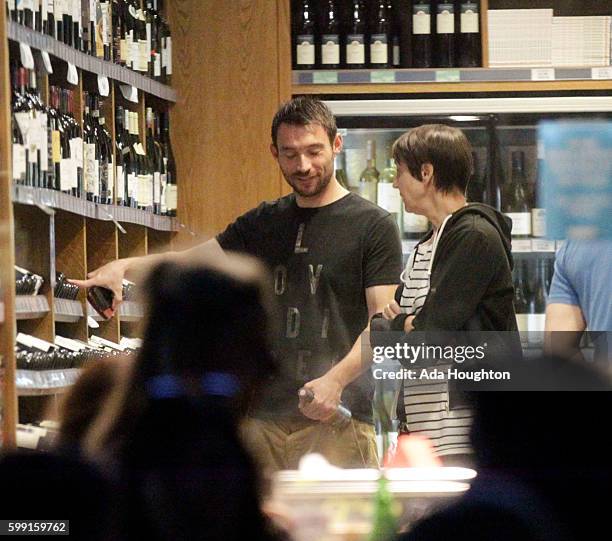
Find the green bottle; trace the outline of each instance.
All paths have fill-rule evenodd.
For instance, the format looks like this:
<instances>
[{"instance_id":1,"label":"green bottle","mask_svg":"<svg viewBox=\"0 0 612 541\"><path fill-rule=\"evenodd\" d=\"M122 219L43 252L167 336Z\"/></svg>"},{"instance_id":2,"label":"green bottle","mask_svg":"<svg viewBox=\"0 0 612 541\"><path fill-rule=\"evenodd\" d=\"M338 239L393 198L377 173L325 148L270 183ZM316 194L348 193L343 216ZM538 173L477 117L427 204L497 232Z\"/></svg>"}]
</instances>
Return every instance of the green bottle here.
<instances>
[{"instance_id":1,"label":"green bottle","mask_svg":"<svg viewBox=\"0 0 612 541\"><path fill-rule=\"evenodd\" d=\"M375 496L374 505L374 512L372 529L367 541L391 541L397 538L398 529L397 518L393 508L395 502L393 496L389 490L387 477L383 473L378 482L378 489Z\"/></svg>"},{"instance_id":2,"label":"green bottle","mask_svg":"<svg viewBox=\"0 0 612 541\"><path fill-rule=\"evenodd\" d=\"M334 159L334 163L335 175L336 179L343 188L349 190L348 181L346 173L346 163L344 151L340 153L336 155Z\"/></svg>"},{"instance_id":3,"label":"green bottle","mask_svg":"<svg viewBox=\"0 0 612 541\"><path fill-rule=\"evenodd\" d=\"M393 184L397 176L397 168L393 158L389 158L388 165L381 173L378 181L377 194L377 201L379 206L387 211L391 214L398 225L399 232L402 232L402 200L398 189L394 188Z\"/></svg>"},{"instance_id":4,"label":"green bottle","mask_svg":"<svg viewBox=\"0 0 612 541\"><path fill-rule=\"evenodd\" d=\"M361 173L359 181L359 195L364 198L374 203L377 203L377 186L379 179L379 173L375 166L376 158L375 141L371 140L367 140L366 157L367 162L366 167Z\"/></svg>"}]
</instances>

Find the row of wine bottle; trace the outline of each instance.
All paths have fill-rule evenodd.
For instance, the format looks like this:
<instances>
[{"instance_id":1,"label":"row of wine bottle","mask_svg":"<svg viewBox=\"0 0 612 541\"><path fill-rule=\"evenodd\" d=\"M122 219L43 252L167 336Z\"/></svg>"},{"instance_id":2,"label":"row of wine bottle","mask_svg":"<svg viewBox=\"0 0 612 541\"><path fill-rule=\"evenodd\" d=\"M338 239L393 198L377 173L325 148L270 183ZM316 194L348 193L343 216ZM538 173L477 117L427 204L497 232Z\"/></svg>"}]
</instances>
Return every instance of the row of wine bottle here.
<instances>
[{"instance_id":1,"label":"row of wine bottle","mask_svg":"<svg viewBox=\"0 0 612 541\"><path fill-rule=\"evenodd\" d=\"M380 173L376 167L376 144L374 140L368 140L366 144L366 161L357 185L348 181L344 153L337 155L335 167L337 179L349 189L353 189L363 197L377 204L392 214L396 219L400 230L406 239L418 239L429 229L427 218L404 211L399 191L392 186L397 174L396 165L389 152L386 166ZM517 238L542 237L546 235L545 209L537 207L535 185L527 181L525 170L525 153L521 149L511 152L512 169L509 179L497 188L500 192L501 209L513 222L512 235ZM492 202L486 175L480 174L481 169L477 152L472 152L473 172L469 181L466 195L468 202Z\"/></svg>"},{"instance_id":2,"label":"row of wine bottle","mask_svg":"<svg viewBox=\"0 0 612 541\"><path fill-rule=\"evenodd\" d=\"M476 67L481 65L480 9L479 1L430 1L356 0L348 2L341 0L301 0L294 2L293 19L293 69L334 69L385 68Z\"/></svg>"},{"instance_id":3,"label":"row of wine bottle","mask_svg":"<svg viewBox=\"0 0 612 541\"><path fill-rule=\"evenodd\" d=\"M28 27L56 38L64 43L92 56L116 63L141 73L161 82L169 84L172 73L172 39L168 23L163 14L162 0L147 0L143 3L139 0L6 0L6 12L10 19Z\"/></svg>"},{"instance_id":4,"label":"row of wine bottle","mask_svg":"<svg viewBox=\"0 0 612 541\"><path fill-rule=\"evenodd\" d=\"M36 73L23 68L13 67L12 168L14 183L28 186L54 189L99 203L127 206L169 216L176 215L177 196L176 167L169 135L168 113L154 112L150 107L146 111L147 138L141 137L139 114L120 107L115 110L115 141L106 125L104 115L100 114L101 99L97 94L83 93L84 111L82 128L75 117L75 95L72 90L51 86L49 90L49 105L43 103L37 88Z\"/></svg>"}]
</instances>

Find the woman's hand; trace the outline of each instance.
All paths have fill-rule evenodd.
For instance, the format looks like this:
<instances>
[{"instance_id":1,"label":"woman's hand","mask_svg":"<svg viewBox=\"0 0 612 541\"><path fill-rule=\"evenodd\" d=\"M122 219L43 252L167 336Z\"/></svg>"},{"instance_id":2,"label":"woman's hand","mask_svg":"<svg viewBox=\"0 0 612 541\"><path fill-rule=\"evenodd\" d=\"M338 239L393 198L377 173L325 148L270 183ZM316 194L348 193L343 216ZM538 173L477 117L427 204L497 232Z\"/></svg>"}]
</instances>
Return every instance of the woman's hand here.
<instances>
[{"instance_id":1,"label":"woman's hand","mask_svg":"<svg viewBox=\"0 0 612 541\"><path fill-rule=\"evenodd\" d=\"M394 300L387 304L384 308L382 313L385 320L392 320L399 315L402 311L398 303Z\"/></svg>"}]
</instances>

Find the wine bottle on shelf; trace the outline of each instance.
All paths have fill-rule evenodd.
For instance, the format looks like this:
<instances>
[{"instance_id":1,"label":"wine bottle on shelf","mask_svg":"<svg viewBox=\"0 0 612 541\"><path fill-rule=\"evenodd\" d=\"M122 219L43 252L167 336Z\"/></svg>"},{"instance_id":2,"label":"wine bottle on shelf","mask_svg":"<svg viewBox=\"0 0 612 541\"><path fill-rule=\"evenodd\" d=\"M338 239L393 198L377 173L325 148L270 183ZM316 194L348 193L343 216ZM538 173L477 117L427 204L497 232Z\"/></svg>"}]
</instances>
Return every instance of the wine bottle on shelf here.
<instances>
[{"instance_id":1,"label":"wine bottle on shelf","mask_svg":"<svg viewBox=\"0 0 612 541\"><path fill-rule=\"evenodd\" d=\"M82 17L81 0L69 0L72 10L72 46L78 50L82 50Z\"/></svg>"},{"instance_id":2,"label":"wine bottle on shelf","mask_svg":"<svg viewBox=\"0 0 612 541\"><path fill-rule=\"evenodd\" d=\"M513 224L512 229L512 236L527 238L531 233L531 214L528 202L528 198L525 173L524 168L524 153L521 151L513 151L511 155L512 165L511 182L505 185L504 195L503 212L512 219Z\"/></svg>"},{"instance_id":3,"label":"wine bottle on shelf","mask_svg":"<svg viewBox=\"0 0 612 541\"><path fill-rule=\"evenodd\" d=\"M11 118L12 130L12 174L13 180L16 184L25 185L27 173L27 149L23 135L16 117L16 113L22 109L24 97L20 89L21 85L21 69L14 65L11 70L13 87L12 90L12 114Z\"/></svg>"},{"instance_id":4,"label":"wine bottle on shelf","mask_svg":"<svg viewBox=\"0 0 612 541\"><path fill-rule=\"evenodd\" d=\"M55 0L54 5L54 10L55 30L54 35L57 40L63 42L64 40L64 0Z\"/></svg>"},{"instance_id":5,"label":"wine bottle on shelf","mask_svg":"<svg viewBox=\"0 0 612 541\"><path fill-rule=\"evenodd\" d=\"M75 106L74 99L75 93L71 90L65 90L67 101L67 122L70 126L71 130L71 136L70 143L72 147L73 163L73 194L77 197L85 197L84 174L84 159L83 157L84 145L82 129L75 117Z\"/></svg>"},{"instance_id":6,"label":"wine bottle on shelf","mask_svg":"<svg viewBox=\"0 0 612 541\"><path fill-rule=\"evenodd\" d=\"M336 179L341 186L348 190L350 190L348 181L346 173L346 158L343 151L334 156L334 165L335 175Z\"/></svg>"},{"instance_id":7,"label":"wine bottle on shelf","mask_svg":"<svg viewBox=\"0 0 612 541\"><path fill-rule=\"evenodd\" d=\"M137 44L137 52L135 70L142 73L148 73L148 64L150 56L150 50L148 50L148 42L146 28L146 20L144 11L139 5L136 11L137 15L136 20Z\"/></svg>"},{"instance_id":8,"label":"wine bottle on shelf","mask_svg":"<svg viewBox=\"0 0 612 541\"><path fill-rule=\"evenodd\" d=\"M99 7L101 14L101 25L100 30L102 47L101 56L105 61L111 61L112 59L113 31L112 24L111 1L107 0L99 2Z\"/></svg>"},{"instance_id":9,"label":"wine bottle on shelf","mask_svg":"<svg viewBox=\"0 0 612 541\"><path fill-rule=\"evenodd\" d=\"M458 54L459 52L458 65L462 67L477 67L481 65L481 52L482 48L479 19L479 13L480 11L478 1L460 1L460 28Z\"/></svg>"},{"instance_id":10,"label":"wine bottle on shelf","mask_svg":"<svg viewBox=\"0 0 612 541\"><path fill-rule=\"evenodd\" d=\"M376 9L371 21L369 36L369 64L371 68L386 68L391 67L392 59L390 55L392 43L392 35L391 12L389 12L386 0L381 0L376 2Z\"/></svg>"},{"instance_id":11,"label":"wine bottle on shelf","mask_svg":"<svg viewBox=\"0 0 612 541\"><path fill-rule=\"evenodd\" d=\"M528 325L528 315L530 310L528 296L528 289L524 266L516 265L514 272L514 292L513 301L517 322L519 332L525 332L529 330Z\"/></svg>"},{"instance_id":12,"label":"wine bottle on shelf","mask_svg":"<svg viewBox=\"0 0 612 541\"><path fill-rule=\"evenodd\" d=\"M112 12L113 20L113 36L114 62L122 66L127 66L128 53L127 46L127 22L126 11L127 9L125 0L113 0Z\"/></svg>"},{"instance_id":13,"label":"wine bottle on shelf","mask_svg":"<svg viewBox=\"0 0 612 541\"><path fill-rule=\"evenodd\" d=\"M326 69L336 69L340 67L341 63L340 53L341 49L341 25L339 17L338 4L337 0L327 0L324 7L323 20L320 29L320 56L321 68Z\"/></svg>"},{"instance_id":14,"label":"wine bottle on shelf","mask_svg":"<svg viewBox=\"0 0 612 541\"><path fill-rule=\"evenodd\" d=\"M155 56L157 47L156 43L157 39L156 30L156 20L157 16L156 7L153 0L146 0L145 19L145 28L147 44L146 48L148 52L147 65L147 75L151 78L155 78L154 74Z\"/></svg>"},{"instance_id":15,"label":"wine bottle on shelf","mask_svg":"<svg viewBox=\"0 0 612 541\"><path fill-rule=\"evenodd\" d=\"M354 0L352 4L347 32L345 48L346 67L351 69L366 68L366 26L365 9L361 0Z\"/></svg>"},{"instance_id":16,"label":"wine bottle on shelf","mask_svg":"<svg viewBox=\"0 0 612 541\"><path fill-rule=\"evenodd\" d=\"M150 159L152 163L153 175L153 196L152 200L153 212L156 214L161 214L162 175L165 175L165 170L163 156L163 150L159 136L159 122L157 116L150 107L146 111L147 135L147 155Z\"/></svg>"},{"instance_id":17,"label":"wine bottle on shelf","mask_svg":"<svg viewBox=\"0 0 612 541\"><path fill-rule=\"evenodd\" d=\"M34 29L38 32L43 32L43 25L46 21L47 0L35 0L34 5Z\"/></svg>"},{"instance_id":18,"label":"wine bottle on shelf","mask_svg":"<svg viewBox=\"0 0 612 541\"><path fill-rule=\"evenodd\" d=\"M89 0L82 0L82 15L83 37L83 51L92 56L97 56L96 37L96 3Z\"/></svg>"},{"instance_id":19,"label":"wine bottle on shelf","mask_svg":"<svg viewBox=\"0 0 612 541\"><path fill-rule=\"evenodd\" d=\"M171 144L169 130L169 120L168 113L161 113L162 140L162 144L164 148L166 177L166 184L164 188L163 199L165 202L165 214L169 216L176 216L177 208L177 174L176 165Z\"/></svg>"},{"instance_id":20,"label":"wine bottle on shelf","mask_svg":"<svg viewBox=\"0 0 612 541\"><path fill-rule=\"evenodd\" d=\"M456 65L455 54L455 11L453 2L437 2L436 7L436 22L435 45L435 66L445 68L453 67Z\"/></svg>"},{"instance_id":21,"label":"wine bottle on shelf","mask_svg":"<svg viewBox=\"0 0 612 541\"><path fill-rule=\"evenodd\" d=\"M87 200L95 202L99 202L100 192L100 160L99 149L96 130L95 126L96 122L94 118L93 109L95 108L94 97L85 93L85 111L83 121L83 173L85 192Z\"/></svg>"},{"instance_id":22,"label":"wine bottle on shelf","mask_svg":"<svg viewBox=\"0 0 612 541\"><path fill-rule=\"evenodd\" d=\"M412 2L412 65L416 68L427 68L432 67L433 57L432 34L431 14L432 14L432 1L421 1L417 0Z\"/></svg>"},{"instance_id":23,"label":"wine bottle on shelf","mask_svg":"<svg viewBox=\"0 0 612 541\"><path fill-rule=\"evenodd\" d=\"M43 8L44 11L42 12L46 14L46 20L43 19L43 32L48 35L55 37L56 30L55 11L55 2L58 0L42 0L42 4L46 4L46 8Z\"/></svg>"},{"instance_id":24,"label":"wine bottle on shelf","mask_svg":"<svg viewBox=\"0 0 612 541\"><path fill-rule=\"evenodd\" d=\"M104 116L100 114L99 108L94 111L94 118L97 118L98 123L96 129L99 148L100 162L100 202L103 204L112 204L114 201L114 195L115 173L113 157L113 146L110 133L106 127L106 120Z\"/></svg>"},{"instance_id":25,"label":"wine bottle on shelf","mask_svg":"<svg viewBox=\"0 0 612 541\"><path fill-rule=\"evenodd\" d=\"M49 111L48 115L49 119L50 139L50 172L53 171L53 175L50 181L50 187L56 190L61 190L61 180L60 176L61 170L61 132L62 128L61 119L61 113L59 109L59 102L57 90L54 86L49 88Z\"/></svg>"},{"instance_id":26,"label":"wine bottle on shelf","mask_svg":"<svg viewBox=\"0 0 612 541\"><path fill-rule=\"evenodd\" d=\"M156 80L161 80L162 74L162 57L161 52L162 46L161 42L162 34L162 23L161 16L159 12L157 0L152 0L151 6L149 9L152 14L151 37L151 71L150 76Z\"/></svg>"},{"instance_id":27,"label":"wine bottle on shelf","mask_svg":"<svg viewBox=\"0 0 612 541\"><path fill-rule=\"evenodd\" d=\"M116 204L120 206L126 205L126 198L125 194L126 190L126 179L124 175L124 168L125 154L124 150L126 147L124 132L124 111L122 107L118 106L115 112L115 158L116 162L115 173L115 196Z\"/></svg>"},{"instance_id":28,"label":"wine bottle on shelf","mask_svg":"<svg viewBox=\"0 0 612 541\"><path fill-rule=\"evenodd\" d=\"M298 14L298 21L296 25L296 31L294 44L295 50L295 69L314 69L316 65L315 55L316 51L315 44L316 40L315 25L315 16L313 11L312 0L302 0Z\"/></svg>"},{"instance_id":29,"label":"wine bottle on shelf","mask_svg":"<svg viewBox=\"0 0 612 541\"><path fill-rule=\"evenodd\" d=\"M71 0L63 0L62 14L63 24L62 23L63 33L63 42L72 47L74 43L73 38L73 26L72 15L73 13Z\"/></svg>"},{"instance_id":30,"label":"wine bottle on shelf","mask_svg":"<svg viewBox=\"0 0 612 541\"><path fill-rule=\"evenodd\" d=\"M467 190L467 198L468 202L487 203L487 198L486 191L487 193L486 179L484 176L480 176L479 172L480 170L478 157L476 153L472 152L473 171L468 183Z\"/></svg>"},{"instance_id":31,"label":"wine bottle on shelf","mask_svg":"<svg viewBox=\"0 0 612 541\"><path fill-rule=\"evenodd\" d=\"M401 32L399 19L397 16L394 5L392 0L387 0L387 11L391 20L391 51L390 55L391 61L391 65L395 68L399 68L401 60L400 40Z\"/></svg>"},{"instance_id":32,"label":"wine bottle on shelf","mask_svg":"<svg viewBox=\"0 0 612 541\"><path fill-rule=\"evenodd\" d=\"M21 0L18 2L18 12L20 16L19 22L23 25L30 28L34 28L34 0Z\"/></svg>"},{"instance_id":33,"label":"wine bottle on shelf","mask_svg":"<svg viewBox=\"0 0 612 541\"><path fill-rule=\"evenodd\" d=\"M16 0L8 0L6 4L7 20L10 20L14 22L18 22L19 18Z\"/></svg>"},{"instance_id":34,"label":"wine bottle on shelf","mask_svg":"<svg viewBox=\"0 0 612 541\"><path fill-rule=\"evenodd\" d=\"M375 166L376 160L375 140L368 140L366 147L366 166L360 175L359 184L359 195L364 198L374 203L377 203L377 187L379 179L379 173Z\"/></svg>"},{"instance_id":35,"label":"wine bottle on shelf","mask_svg":"<svg viewBox=\"0 0 612 541\"><path fill-rule=\"evenodd\" d=\"M539 180L534 184L533 193L531 215L532 236L540 238L545 237L547 233L546 222L546 211L541 200L541 196L538 191L539 187Z\"/></svg>"},{"instance_id":36,"label":"wine bottle on shelf","mask_svg":"<svg viewBox=\"0 0 612 541\"><path fill-rule=\"evenodd\" d=\"M161 81L166 84L171 84L173 69L173 56L172 37L169 25L163 15L161 17L160 33L161 37L161 71L162 69ZM158 0L159 11L163 14L162 0Z\"/></svg>"},{"instance_id":37,"label":"wine bottle on shelf","mask_svg":"<svg viewBox=\"0 0 612 541\"><path fill-rule=\"evenodd\" d=\"M403 206L401 196L398 189L394 188L394 183L397 176L397 167L393 158L389 157L387 167L383 169L378 180L377 193L377 202L380 207L388 211L396 222L398 226L398 230L402 231L402 210Z\"/></svg>"}]
</instances>

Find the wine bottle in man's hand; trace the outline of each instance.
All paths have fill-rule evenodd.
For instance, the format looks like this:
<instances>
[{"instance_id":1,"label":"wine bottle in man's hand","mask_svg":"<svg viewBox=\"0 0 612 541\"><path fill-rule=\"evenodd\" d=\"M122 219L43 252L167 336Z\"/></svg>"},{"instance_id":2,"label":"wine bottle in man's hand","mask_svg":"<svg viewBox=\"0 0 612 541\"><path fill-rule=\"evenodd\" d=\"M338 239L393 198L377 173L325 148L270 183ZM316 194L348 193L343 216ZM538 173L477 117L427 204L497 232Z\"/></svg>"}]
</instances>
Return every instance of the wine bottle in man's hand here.
<instances>
[{"instance_id":1,"label":"wine bottle in man's hand","mask_svg":"<svg viewBox=\"0 0 612 541\"><path fill-rule=\"evenodd\" d=\"M94 286L88 289L87 298L89 302L99 315L106 320L110 320L115 314L113 307L114 294L111 290L100 286Z\"/></svg>"},{"instance_id":2,"label":"wine bottle in man's hand","mask_svg":"<svg viewBox=\"0 0 612 541\"><path fill-rule=\"evenodd\" d=\"M352 420L352 412L342 404L338 404L334 413L326 422L335 428L341 429L346 427ZM315 397L313 391L303 386L298 392L298 396L301 402L306 403L310 403Z\"/></svg>"}]
</instances>

